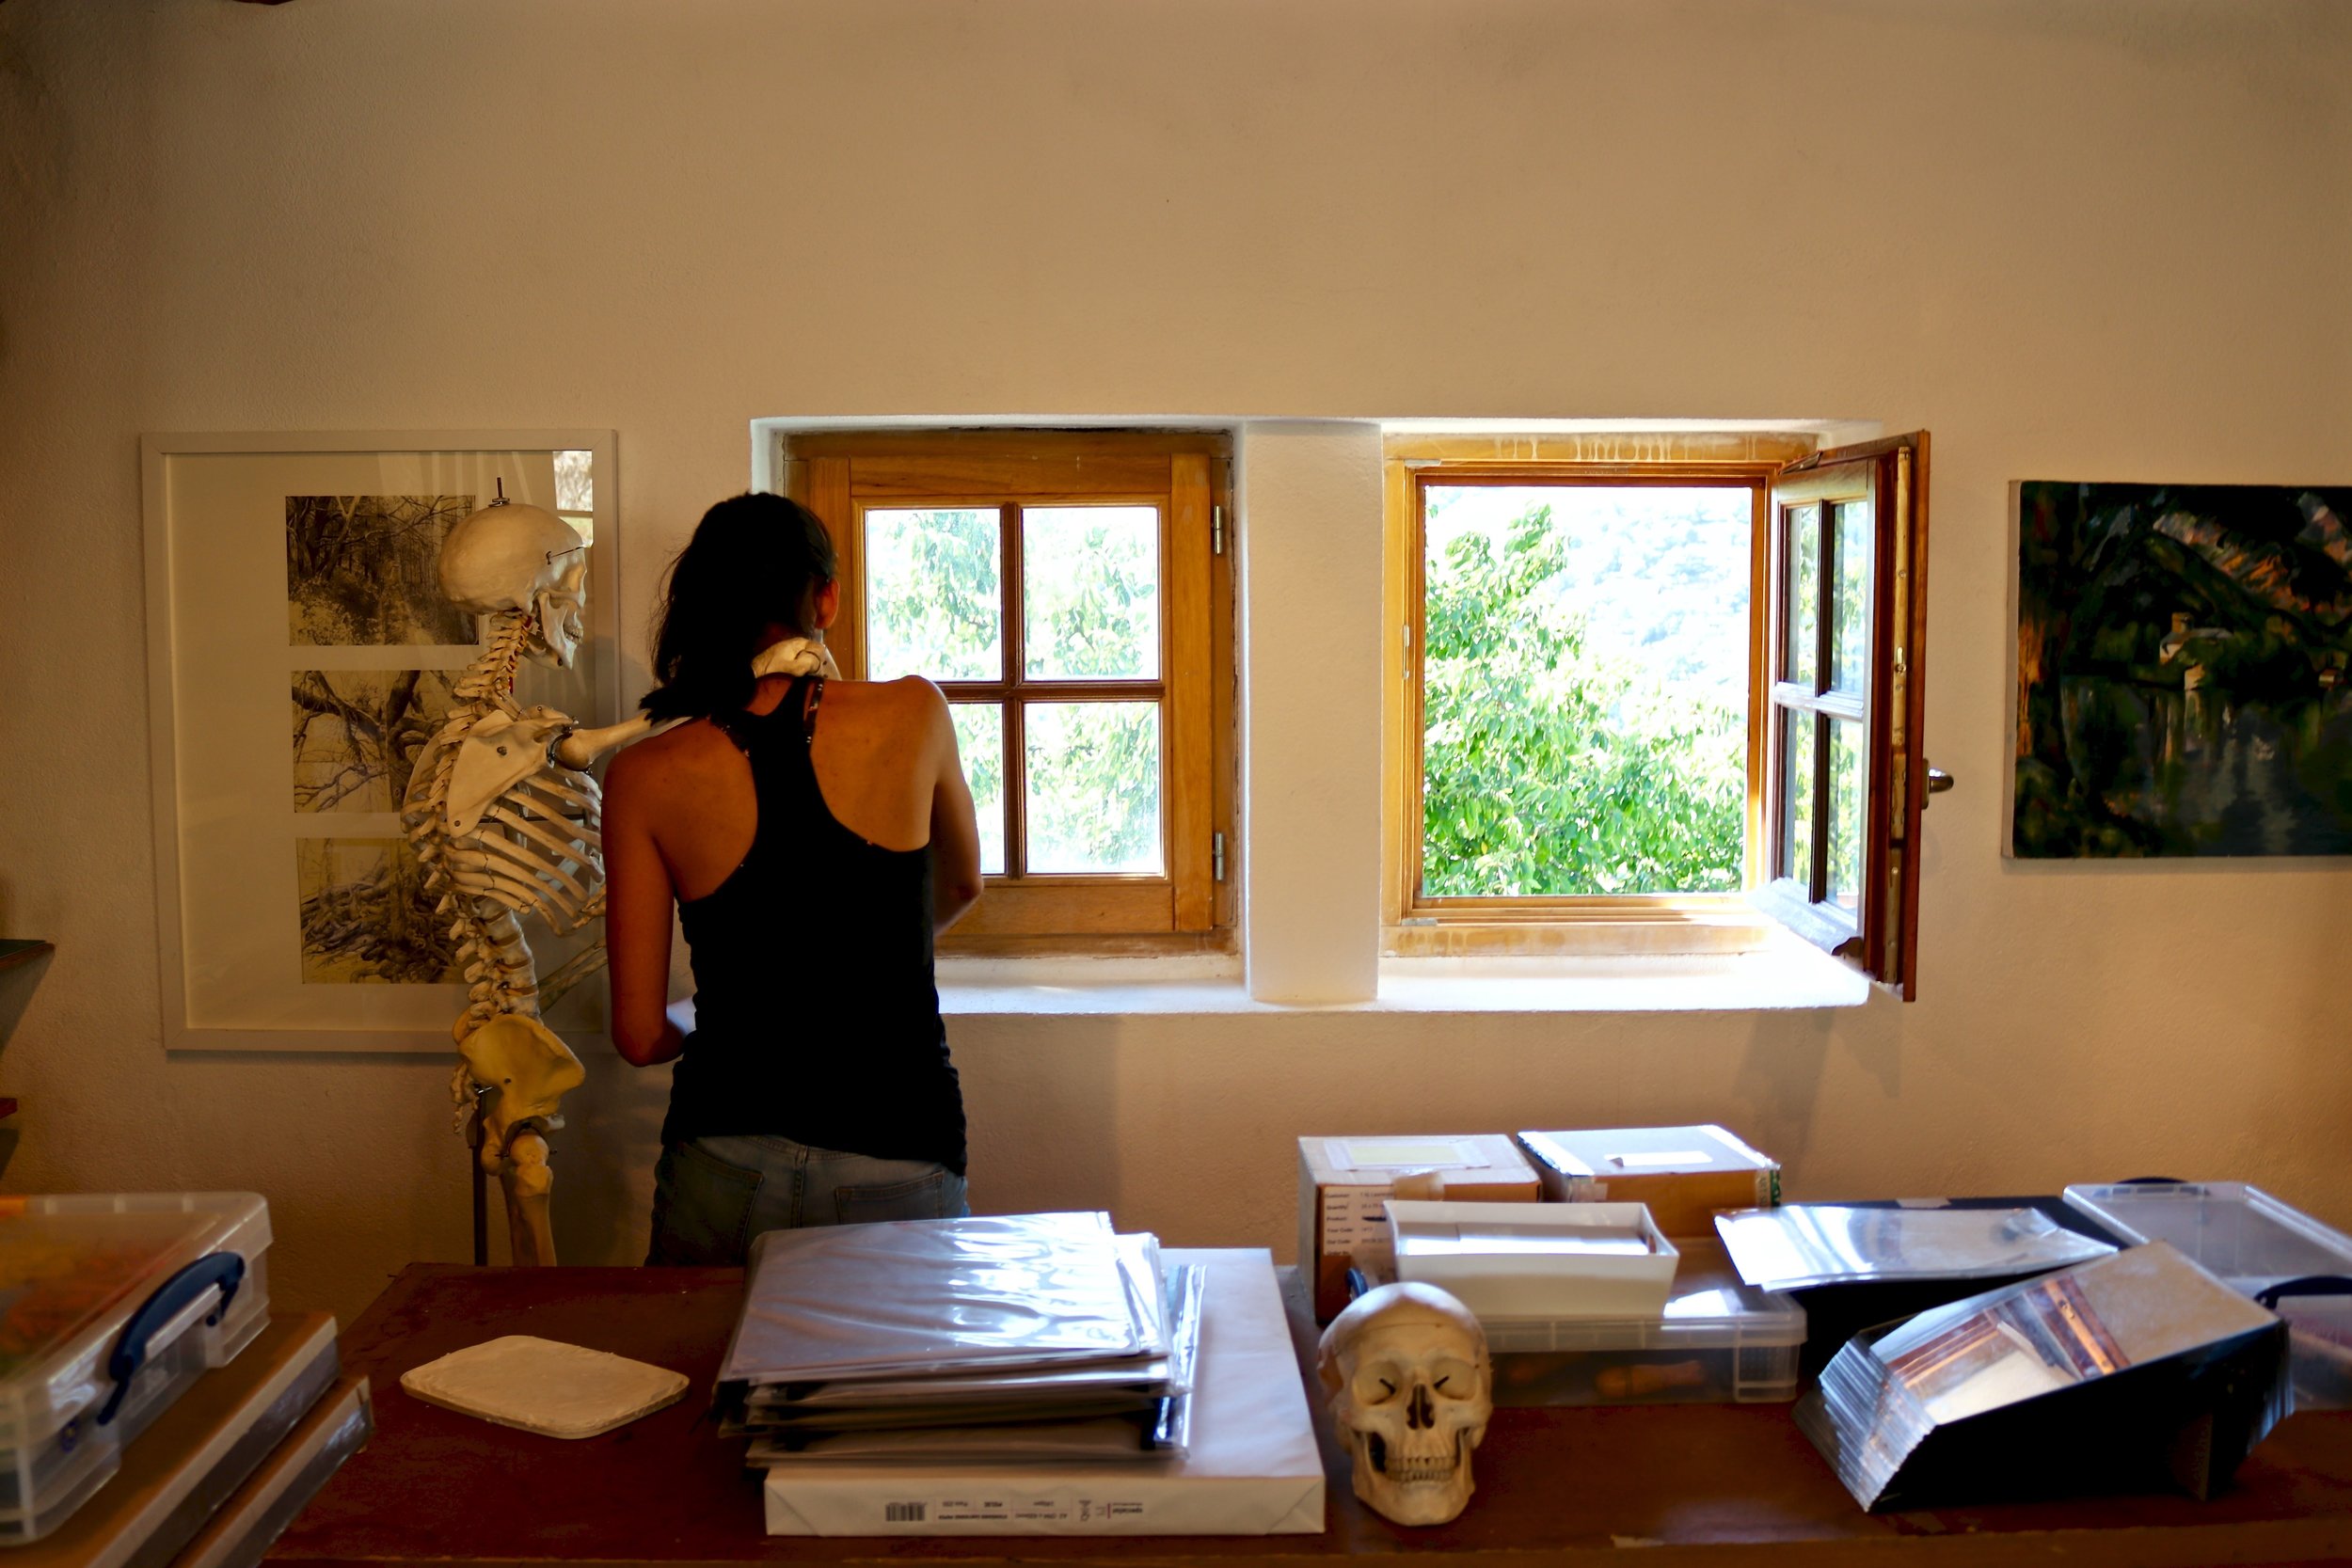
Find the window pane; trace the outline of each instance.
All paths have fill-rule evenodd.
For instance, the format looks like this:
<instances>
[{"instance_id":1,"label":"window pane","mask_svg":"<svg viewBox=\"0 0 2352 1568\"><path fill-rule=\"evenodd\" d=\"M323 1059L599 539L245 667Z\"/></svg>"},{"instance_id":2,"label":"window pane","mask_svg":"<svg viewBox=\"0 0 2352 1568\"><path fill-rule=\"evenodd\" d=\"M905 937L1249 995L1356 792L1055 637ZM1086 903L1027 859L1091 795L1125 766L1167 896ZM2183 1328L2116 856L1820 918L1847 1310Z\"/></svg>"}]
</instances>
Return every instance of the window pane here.
<instances>
[{"instance_id":1,"label":"window pane","mask_svg":"<svg viewBox=\"0 0 2352 1568\"><path fill-rule=\"evenodd\" d=\"M1851 721L1834 721L1831 738L1831 813L1829 856L1829 899L1850 911L1857 908L1863 877L1863 803L1867 786L1867 755L1861 724Z\"/></svg>"},{"instance_id":2,"label":"window pane","mask_svg":"<svg viewBox=\"0 0 2352 1568\"><path fill-rule=\"evenodd\" d=\"M950 706L961 767L975 803L980 847L981 868L984 875L1002 875L1005 869L1004 752L1004 722L1001 704L954 704Z\"/></svg>"},{"instance_id":3,"label":"window pane","mask_svg":"<svg viewBox=\"0 0 2352 1568\"><path fill-rule=\"evenodd\" d=\"M1024 666L1030 679L1153 678L1159 673L1158 562L1159 512L1152 506L1025 508L1023 512Z\"/></svg>"},{"instance_id":4,"label":"window pane","mask_svg":"<svg viewBox=\"0 0 2352 1568\"><path fill-rule=\"evenodd\" d=\"M1159 705L1151 702L1025 704L1026 871L1030 873L1159 873L1163 871Z\"/></svg>"},{"instance_id":5,"label":"window pane","mask_svg":"<svg viewBox=\"0 0 2352 1568\"><path fill-rule=\"evenodd\" d=\"M1787 514L1788 579L1786 615L1783 679L1810 686L1815 682L1820 591L1820 507L1814 503L1789 509Z\"/></svg>"},{"instance_id":6,"label":"window pane","mask_svg":"<svg viewBox=\"0 0 2352 1568\"><path fill-rule=\"evenodd\" d=\"M992 508L866 511L865 516L868 678L882 681L917 673L936 680L994 680L1003 678L998 511Z\"/></svg>"},{"instance_id":7,"label":"window pane","mask_svg":"<svg viewBox=\"0 0 2352 1568\"><path fill-rule=\"evenodd\" d=\"M1792 878L1806 886L1810 897L1815 809L1815 715L1804 712L1783 711L1781 853L1775 876Z\"/></svg>"},{"instance_id":8,"label":"window pane","mask_svg":"<svg viewBox=\"0 0 2352 1568\"><path fill-rule=\"evenodd\" d=\"M558 451L553 453L557 510L567 512L594 512L593 451Z\"/></svg>"},{"instance_id":9,"label":"window pane","mask_svg":"<svg viewBox=\"0 0 2352 1568\"><path fill-rule=\"evenodd\" d=\"M1426 896L1543 896L1732 891L1740 886L1743 855L1752 493L1743 487L1431 485L1426 486L1422 892Z\"/></svg>"},{"instance_id":10,"label":"window pane","mask_svg":"<svg viewBox=\"0 0 2352 1568\"><path fill-rule=\"evenodd\" d=\"M1834 610L1835 659L1833 684L1841 690L1861 691L1867 679L1868 639L1867 610L1871 570L1872 534L1868 501L1839 502L1832 507L1837 590Z\"/></svg>"}]
</instances>

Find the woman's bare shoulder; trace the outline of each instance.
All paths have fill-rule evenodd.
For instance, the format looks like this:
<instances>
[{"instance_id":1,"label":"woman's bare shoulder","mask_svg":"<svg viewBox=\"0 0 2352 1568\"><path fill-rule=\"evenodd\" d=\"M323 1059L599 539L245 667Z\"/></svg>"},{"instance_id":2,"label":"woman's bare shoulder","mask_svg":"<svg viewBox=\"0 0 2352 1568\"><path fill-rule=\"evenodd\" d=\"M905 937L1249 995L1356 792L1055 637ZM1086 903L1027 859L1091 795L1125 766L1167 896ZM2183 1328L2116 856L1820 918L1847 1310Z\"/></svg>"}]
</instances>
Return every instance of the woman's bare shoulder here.
<instances>
[{"instance_id":1,"label":"woman's bare shoulder","mask_svg":"<svg viewBox=\"0 0 2352 1568\"><path fill-rule=\"evenodd\" d=\"M693 771L732 744L706 720L696 719L675 725L631 743L613 755L606 769L606 788L638 786L658 788L663 781L684 771Z\"/></svg>"}]
</instances>

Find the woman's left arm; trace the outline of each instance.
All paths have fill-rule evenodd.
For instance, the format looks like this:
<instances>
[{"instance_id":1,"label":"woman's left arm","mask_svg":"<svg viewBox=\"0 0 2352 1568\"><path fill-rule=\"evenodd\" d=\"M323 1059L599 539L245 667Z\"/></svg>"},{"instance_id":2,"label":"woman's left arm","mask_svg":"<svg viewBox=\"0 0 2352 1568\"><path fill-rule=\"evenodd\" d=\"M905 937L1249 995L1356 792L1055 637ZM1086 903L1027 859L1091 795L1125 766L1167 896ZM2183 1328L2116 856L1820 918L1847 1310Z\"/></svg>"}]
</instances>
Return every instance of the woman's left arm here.
<instances>
[{"instance_id":1,"label":"woman's left arm","mask_svg":"<svg viewBox=\"0 0 2352 1568\"><path fill-rule=\"evenodd\" d=\"M607 942L611 986L612 1035L618 1053L632 1065L644 1067L672 1060L682 1052L686 1037L667 1008L675 885L651 831L646 770L657 759L630 749L616 755L608 768L602 822L607 899Z\"/></svg>"}]
</instances>

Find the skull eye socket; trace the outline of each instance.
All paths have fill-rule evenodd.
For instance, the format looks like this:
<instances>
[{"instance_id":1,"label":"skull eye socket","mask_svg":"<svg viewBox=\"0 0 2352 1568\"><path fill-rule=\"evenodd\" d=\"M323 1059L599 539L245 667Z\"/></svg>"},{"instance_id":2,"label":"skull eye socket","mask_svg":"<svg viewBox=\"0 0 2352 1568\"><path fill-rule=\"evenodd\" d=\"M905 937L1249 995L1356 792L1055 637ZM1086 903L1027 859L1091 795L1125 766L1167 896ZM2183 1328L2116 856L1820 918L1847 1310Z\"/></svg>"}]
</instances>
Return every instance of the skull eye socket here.
<instances>
[{"instance_id":1,"label":"skull eye socket","mask_svg":"<svg viewBox=\"0 0 2352 1568\"><path fill-rule=\"evenodd\" d=\"M1437 1362L1430 1371L1432 1386L1437 1397L1442 1400L1466 1401L1476 1399L1482 1390L1476 1367L1457 1358L1447 1357Z\"/></svg>"},{"instance_id":2,"label":"skull eye socket","mask_svg":"<svg viewBox=\"0 0 2352 1568\"><path fill-rule=\"evenodd\" d=\"M1355 1398L1359 1404L1370 1406L1391 1402L1400 1397L1408 1380L1393 1363L1382 1361L1359 1368L1353 1380Z\"/></svg>"}]
</instances>

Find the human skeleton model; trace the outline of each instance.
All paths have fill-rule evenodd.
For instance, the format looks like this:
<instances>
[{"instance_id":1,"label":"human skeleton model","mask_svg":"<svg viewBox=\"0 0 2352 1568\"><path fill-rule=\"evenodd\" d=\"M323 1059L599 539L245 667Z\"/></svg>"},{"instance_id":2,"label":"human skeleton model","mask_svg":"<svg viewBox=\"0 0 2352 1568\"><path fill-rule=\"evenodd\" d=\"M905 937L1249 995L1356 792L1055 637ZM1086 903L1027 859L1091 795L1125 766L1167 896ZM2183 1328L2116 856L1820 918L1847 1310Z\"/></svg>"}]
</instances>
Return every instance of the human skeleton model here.
<instances>
[{"instance_id":1,"label":"human skeleton model","mask_svg":"<svg viewBox=\"0 0 2352 1568\"><path fill-rule=\"evenodd\" d=\"M451 1082L461 1134L474 1116L483 1118L482 1167L501 1180L514 1263L553 1263L548 1132L561 1127L560 1097L584 1080L582 1065L538 1014L604 960L601 943L540 980L520 922L536 913L557 936L575 931L604 912L599 789L584 769L602 752L644 732L644 721L588 731L544 705L523 709L513 697L516 674L526 657L568 668L580 641L586 549L567 524L539 507L508 503L502 497L452 528L439 557L440 586L456 607L483 617L482 655L458 676L446 720L420 752L401 816L457 947L469 1001L452 1030L463 1058Z\"/></svg>"}]
</instances>

